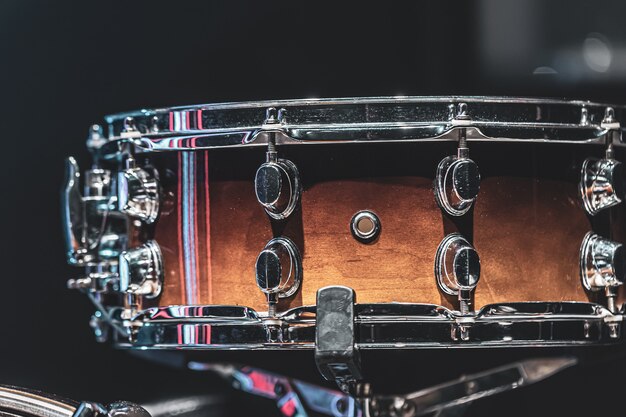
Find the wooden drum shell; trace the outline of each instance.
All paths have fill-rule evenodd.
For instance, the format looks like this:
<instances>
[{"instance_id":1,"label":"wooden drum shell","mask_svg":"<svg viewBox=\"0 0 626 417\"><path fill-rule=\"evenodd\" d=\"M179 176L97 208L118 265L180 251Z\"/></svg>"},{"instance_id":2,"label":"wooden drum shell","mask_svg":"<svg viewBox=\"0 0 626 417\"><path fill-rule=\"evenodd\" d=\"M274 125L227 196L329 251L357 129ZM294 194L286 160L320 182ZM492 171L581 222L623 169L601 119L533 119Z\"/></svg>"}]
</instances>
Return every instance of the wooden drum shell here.
<instances>
[{"instance_id":1,"label":"wooden drum shell","mask_svg":"<svg viewBox=\"0 0 626 417\"><path fill-rule=\"evenodd\" d=\"M150 233L163 251L165 273L163 293L156 303L161 306L206 304L243 305L265 312L267 298L255 285L254 266L258 254L273 236L287 236L295 242L303 254L303 284L295 296L280 303L279 310L315 303L316 290L327 285L344 285L355 289L358 302L398 302L431 303L455 308L456 301L439 291L434 275L434 258L438 245L448 233L459 232L468 238L480 255L482 273L475 295L475 306L516 301L595 301L596 294L586 294L579 278L579 249L584 235L594 227L611 232L606 216L621 222L623 209L590 220L583 210L577 188L583 159L602 155L602 148L557 144L471 143L469 156L478 164L482 177L480 193L473 209L462 218L445 217L435 201L432 185L438 161L456 152L456 143L359 144L291 146L278 146L280 157L292 160L298 167L304 187L300 206L285 222L270 220L254 196L254 174L265 158L263 147L149 154L146 161L158 169L163 190L163 210ZM357 211L366 209L376 212L383 228L378 239L368 245L357 241L350 232L350 220Z\"/></svg>"}]
</instances>

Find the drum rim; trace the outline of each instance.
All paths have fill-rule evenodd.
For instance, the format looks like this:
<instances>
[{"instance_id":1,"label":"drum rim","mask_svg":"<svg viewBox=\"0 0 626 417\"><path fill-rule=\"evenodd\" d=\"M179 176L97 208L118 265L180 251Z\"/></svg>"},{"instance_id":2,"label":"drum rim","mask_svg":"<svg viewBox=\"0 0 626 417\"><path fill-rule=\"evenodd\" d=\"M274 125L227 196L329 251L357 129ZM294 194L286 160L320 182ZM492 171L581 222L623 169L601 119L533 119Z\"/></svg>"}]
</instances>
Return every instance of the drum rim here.
<instances>
[{"instance_id":1,"label":"drum rim","mask_svg":"<svg viewBox=\"0 0 626 417\"><path fill-rule=\"evenodd\" d=\"M0 410L5 410L10 412L25 413L32 416L51 417L72 417L78 407L78 403L54 395L8 385L0 385Z\"/></svg>"},{"instance_id":2,"label":"drum rim","mask_svg":"<svg viewBox=\"0 0 626 417\"><path fill-rule=\"evenodd\" d=\"M402 104L425 103L454 103L458 102L477 103L512 104L540 104L567 105L591 107L611 107L615 109L626 109L626 104L613 104L580 99L520 96L484 96L462 95L408 96L375 96L353 97L310 98L294 99L233 101L176 106L170 106L150 108L145 108L124 112L112 113L105 116L105 120L123 119L127 117L134 117L174 111L197 110L217 110L278 107L286 106L346 105L351 104Z\"/></svg>"},{"instance_id":3,"label":"drum rim","mask_svg":"<svg viewBox=\"0 0 626 417\"><path fill-rule=\"evenodd\" d=\"M356 346L365 350L400 349L465 348L499 348L598 345L625 343L623 335L610 337L610 324L623 321L622 313L613 313L597 303L567 301L551 302L528 301L485 305L473 315L467 317L440 305L413 303L389 303L355 304L355 325L365 337L356 340ZM315 343L314 331L316 320L313 314L316 306L303 306L288 310L270 319L248 307L207 305L203 306L170 306L149 308L140 313L134 321L141 323L132 342L118 334L114 334L113 343L120 348L151 350L187 349L194 350L289 350L312 349ZM279 323L291 340L269 340L265 326ZM453 338L454 329L461 325L470 325L470 338L465 341ZM217 343L209 336L210 343L195 338L208 332L220 335L220 329L225 329L227 335ZM397 325L398 334L393 333L375 337L372 330L389 328ZM550 329L550 339L536 336L541 327ZM403 330L411 330L418 335L412 341ZM181 339L180 332L196 337L191 340ZM175 316L162 313L176 309ZM474 331L480 332L478 337L471 336ZM236 337L230 339L231 330ZM566 338L576 333L576 337Z\"/></svg>"},{"instance_id":4,"label":"drum rim","mask_svg":"<svg viewBox=\"0 0 626 417\"><path fill-rule=\"evenodd\" d=\"M105 117L108 132L105 136L96 124L97 140L88 140L100 158L107 159L117 155L123 143L131 143L137 152L154 152L259 146L266 145L271 141L281 145L353 143L384 143L458 140L458 130L465 130L468 141L534 142L543 143L604 144L609 140L618 146L624 146L621 133L626 127L620 126L619 119L626 119L626 106L603 104L590 101L498 96L400 96L396 97L369 97L233 102L147 109L110 115Z\"/></svg>"}]
</instances>

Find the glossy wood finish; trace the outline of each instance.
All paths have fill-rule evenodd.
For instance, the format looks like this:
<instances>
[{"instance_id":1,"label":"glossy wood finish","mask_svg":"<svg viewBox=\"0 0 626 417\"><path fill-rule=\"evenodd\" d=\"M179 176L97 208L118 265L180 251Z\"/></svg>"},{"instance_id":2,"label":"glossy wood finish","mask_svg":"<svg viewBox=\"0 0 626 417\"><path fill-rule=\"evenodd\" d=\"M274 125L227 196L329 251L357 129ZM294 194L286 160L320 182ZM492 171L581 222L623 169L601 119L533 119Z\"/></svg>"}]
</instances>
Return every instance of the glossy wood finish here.
<instances>
[{"instance_id":1,"label":"glossy wood finish","mask_svg":"<svg viewBox=\"0 0 626 417\"><path fill-rule=\"evenodd\" d=\"M579 266L579 247L589 228L589 223L578 203L576 185L560 181L529 178L494 177L483 180L480 198L476 206L474 221L474 243L481 257L481 279L476 295L477 305L507 301L588 301L580 281Z\"/></svg>"},{"instance_id":2,"label":"glossy wood finish","mask_svg":"<svg viewBox=\"0 0 626 417\"><path fill-rule=\"evenodd\" d=\"M436 204L432 189L433 177L437 163L445 156L454 153L454 144L407 144L403 145L349 145L280 147L281 155L294 161L300 170L304 187L301 207L285 222L271 222L255 199L253 181L255 169L264 161L263 150L227 150L192 153L196 169L194 207L196 244L194 252L197 261L193 297L189 298L189 282L184 279L185 261L181 253L181 201L184 189L180 182L180 157L173 153L159 155L152 160L161 172L166 207L154 230L154 236L164 252L166 274L164 290L159 305L192 304L227 304L246 305L263 312L266 308L265 298L255 285L254 266L257 255L272 236L289 236L302 251L304 275L302 288L294 297L280 305L280 309L314 303L317 289L329 285L346 285L356 290L358 302L420 302L456 306L455 300L443 296L437 287L433 273L435 250L446 234L458 231L473 242L481 258L482 272L475 299L476 307L491 303L514 301L590 301L581 286L578 268L578 251L583 237L592 227L580 205L577 192L578 168L592 148L542 145L510 145L484 144L472 147L471 156L479 165L483 178L479 199L471 213L459 219L446 218ZM364 209L373 210L381 219L382 231L375 243L359 243L350 233L349 222L354 213ZM209 194L205 196L207 171Z\"/></svg>"}]
</instances>

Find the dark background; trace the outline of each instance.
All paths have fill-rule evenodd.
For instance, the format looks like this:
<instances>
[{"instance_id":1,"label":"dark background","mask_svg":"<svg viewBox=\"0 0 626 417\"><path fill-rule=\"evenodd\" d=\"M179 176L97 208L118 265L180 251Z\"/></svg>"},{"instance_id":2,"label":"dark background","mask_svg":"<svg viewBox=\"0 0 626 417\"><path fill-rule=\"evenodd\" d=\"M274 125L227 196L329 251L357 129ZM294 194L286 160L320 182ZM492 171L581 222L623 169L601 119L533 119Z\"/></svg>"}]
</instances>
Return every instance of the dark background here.
<instances>
[{"instance_id":1,"label":"dark background","mask_svg":"<svg viewBox=\"0 0 626 417\"><path fill-rule=\"evenodd\" d=\"M88 127L109 113L148 107L260 99L386 95L505 95L562 97L626 103L626 4L618 1L432 1L364 3L320 2L303 3L179 1L89 2L5 1L0 2L0 96L2 136L1 242L2 288L0 295L0 383L31 387L79 399L107 400L122 398L140 401L169 394L219 389L219 382L208 376L166 369L96 343L87 324L93 309L85 297L65 289L65 281L80 272L65 265L59 210L59 193L63 177L63 158L73 154L85 165L88 159L84 144ZM624 360L608 360L603 364L570 371L539 385L474 404L472 414L536 415L599 413L618 409L624 387ZM437 372L437 362L414 376L425 379Z\"/></svg>"}]
</instances>

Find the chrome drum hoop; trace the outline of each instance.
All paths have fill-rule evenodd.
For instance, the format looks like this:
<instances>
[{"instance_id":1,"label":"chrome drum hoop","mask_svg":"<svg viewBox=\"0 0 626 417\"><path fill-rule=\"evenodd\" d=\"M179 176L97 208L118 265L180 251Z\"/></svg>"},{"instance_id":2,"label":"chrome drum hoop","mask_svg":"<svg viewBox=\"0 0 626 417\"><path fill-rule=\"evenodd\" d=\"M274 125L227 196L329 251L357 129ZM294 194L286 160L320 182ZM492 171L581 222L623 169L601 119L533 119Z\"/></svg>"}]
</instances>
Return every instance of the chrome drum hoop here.
<instances>
[{"instance_id":1,"label":"chrome drum hoop","mask_svg":"<svg viewBox=\"0 0 626 417\"><path fill-rule=\"evenodd\" d=\"M474 315L467 316L438 305L405 303L355 304L355 346L361 349L393 349L511 347L597 345L623 343L623 336L619 328L623 318L623 314L614 314L599 304L574 302L522 302L486 305ZM131 342L118 334L114 342L118 347L144 349L237 350L274 350L313 349L315 344L315 306L298 307L282 313L278 317L269 319L246 307L234 306L174 306L147 309L134 320L141 324ZM461 340L457 333L462 325L469 331L469 340Z\"/></svg>"},{"instance_id":2,"label":"chrome drum hoop","mask_svg":"<svg viewBox=\"0 0 626 417\"><path fill-rule=\"evenodd\" d=\"M101 156L111 156L119 153L121 142L133 142L139 152L169 151L264 145L268 143L268 135L275 135L278 144L289 144L423 141L428 140L456 140L455 129L467 128L467 140L497 140L512 141L605 144L605 135L612 129L618 129L619 134L611 137L616 145L622 145L620 122L626 123L626 107L581 101L496 97L385 97L293 100L213 104L146 110L107 116L108 139L101 144ZM608 127L603 121L607 108L613 109L615 123ZM130 133L125 129L130 117L136 129ZM468 111L461 119L458 113L461 105ZM275 113L278 108L278 118L268 117L268 113Z\"/></svg>"},{"instance_id":3,"label":"chrome drum hoop","mask_svg":"<svg viewBox=\"0 0 626 417\"><path fill-rule=\"evenodd\" d=\"M117 401L106 406L93 402L75 402L54 395L11 386L0 385L0 416L23 417L150 417L149 413L142 407L126 401Z\"/></svg>"},{"instance_id":4,"label":"chrome drum hoop","mask_svg":"<svg viewBox=\"0 0 626 417\"><path fill-rule=\"evenodd\" d=\"M8 415L23 415L39 417L73 417L79 404L55 396L15 387L0 385L0 414L9 413Z\"/></svg>"}]
</instances>

